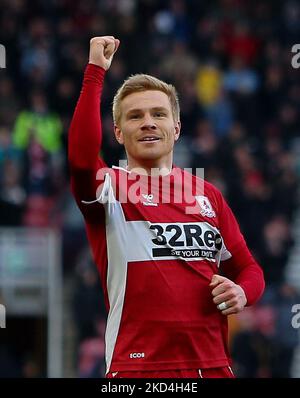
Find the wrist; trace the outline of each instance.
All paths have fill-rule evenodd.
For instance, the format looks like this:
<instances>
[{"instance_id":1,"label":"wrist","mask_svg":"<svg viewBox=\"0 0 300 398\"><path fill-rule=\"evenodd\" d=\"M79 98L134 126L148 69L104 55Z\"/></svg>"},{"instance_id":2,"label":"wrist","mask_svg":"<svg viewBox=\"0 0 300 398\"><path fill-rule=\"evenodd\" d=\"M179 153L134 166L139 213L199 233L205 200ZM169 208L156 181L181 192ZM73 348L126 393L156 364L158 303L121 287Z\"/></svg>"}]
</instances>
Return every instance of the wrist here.
<instances>
[{"instance_id":1,"label":"wrist","mask_svg":"<svg viewBox=\"0 0 300 398\"><path fill-rule=\"evenodd\" d=\"M94 61L89 60L88 64L87 65L87 66L91 66L96 68L97 69L101 69L105 72L107 71L104 67L98 64L93 62Z\"/></svg>"},{"instance_id":2,"label":"wrist","mask_svg":"<svg viewBox=\"0 0 300 398\"><path fill-rule=\"evenodd\" d=\"M89 62L86 66L84 74L84 77L83 84L90 84L90 83L102 86L104 81L105 73L105 69L100 66L93 64Z\"/></svg>"}]
</instances>

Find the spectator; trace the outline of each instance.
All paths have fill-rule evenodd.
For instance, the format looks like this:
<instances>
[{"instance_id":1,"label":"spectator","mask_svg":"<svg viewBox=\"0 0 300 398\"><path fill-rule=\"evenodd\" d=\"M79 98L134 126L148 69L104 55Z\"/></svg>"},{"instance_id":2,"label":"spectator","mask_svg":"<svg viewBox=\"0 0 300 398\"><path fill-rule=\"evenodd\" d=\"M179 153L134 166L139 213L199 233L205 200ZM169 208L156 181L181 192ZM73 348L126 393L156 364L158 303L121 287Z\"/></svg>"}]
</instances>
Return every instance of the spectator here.
<instances>
[{"instance_id":1,"label":"spectator","mask_svg":"<svg viewBox=\"0 0 300 398\"><path fill-rule=\"evenodd\" d=\"M61 137L62 127L60 119L57 115L51 113L48 108L47 97L40 91L36 91L30 94L31 106L30 110L21 111L16 120L13 135L13 141L16 147L19 149L25 150L28 146L32 136L37 140L44 150L50 153L54 153L61 149Z\"/></svg>"}]
</instances>

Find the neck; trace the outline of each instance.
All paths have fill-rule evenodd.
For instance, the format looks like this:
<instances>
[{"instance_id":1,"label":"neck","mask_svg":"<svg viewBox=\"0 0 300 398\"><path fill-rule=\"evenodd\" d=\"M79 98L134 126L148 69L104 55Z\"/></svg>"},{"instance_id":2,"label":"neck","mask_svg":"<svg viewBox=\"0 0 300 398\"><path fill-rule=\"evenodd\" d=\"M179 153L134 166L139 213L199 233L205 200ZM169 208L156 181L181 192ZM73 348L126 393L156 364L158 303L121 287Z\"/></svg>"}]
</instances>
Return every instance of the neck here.
<instances>
[{"instance_id":1,"label":"neck","mask_svg":"<svg viewBox=\"0 0 300 398\"><path fill-rule=\"evenodd\" d=\"M172 156L167 159L161 160L163 159L153 160L154 159L148 160L144 160L140 161L129 157L128 160L128 165L127 169L134 172L138 174L145 175L157 176L160 175L162 176L170 174L172 170Z\"/></svg>"}]
</instances>

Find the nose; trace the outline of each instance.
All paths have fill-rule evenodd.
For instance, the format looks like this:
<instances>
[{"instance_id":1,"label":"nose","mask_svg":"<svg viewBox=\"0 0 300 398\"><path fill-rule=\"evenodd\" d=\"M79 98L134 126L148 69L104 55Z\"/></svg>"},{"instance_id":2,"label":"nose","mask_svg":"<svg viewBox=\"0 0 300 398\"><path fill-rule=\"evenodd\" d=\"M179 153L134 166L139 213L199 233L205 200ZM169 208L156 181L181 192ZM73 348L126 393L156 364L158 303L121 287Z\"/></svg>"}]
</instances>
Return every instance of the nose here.
<instances>
[{"instance_id":1,"label":"nose","mask_svg":"<svg viewBox=\"0 0 300 398\"><path fill-rule=\"evenodd\" d=\"M156 125L151 115L145 115L145 116L142 123L141 130L154 130L156 129Z\"/></svg>"}]
</instances>

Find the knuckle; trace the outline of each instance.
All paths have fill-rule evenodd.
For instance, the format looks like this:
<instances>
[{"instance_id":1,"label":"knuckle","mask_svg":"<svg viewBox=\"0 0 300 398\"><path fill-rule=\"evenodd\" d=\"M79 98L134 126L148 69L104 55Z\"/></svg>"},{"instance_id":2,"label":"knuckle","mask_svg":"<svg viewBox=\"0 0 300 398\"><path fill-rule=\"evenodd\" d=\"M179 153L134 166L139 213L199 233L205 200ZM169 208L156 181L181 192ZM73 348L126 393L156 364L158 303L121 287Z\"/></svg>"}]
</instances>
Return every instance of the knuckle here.
<instances>
[{"instance_id":1,"label":"knuckle","mask_svg":"<svg viewBox=\"0 0 300 398\"><path fill-rule=\"evenodd\" d=\"M99 39L99 37L94 37L90 39L90 43L92 44L98 41Z\"/></svg>"},{"instance_id":2,"label":"knuckle","mask_svg":"<svg viewBox=\"0 0 300 398\"><path fill-rule=\"evenodd\" d=\"M224 287L227 289L231 287L231 282L229 281L225 281L224 283Z\"/></svg>"},{"instance_id":3,"label":"knuckle","mask_svg":"<svg viewBox=\"0 0 300 398\"><path fill-rule=\"evenodd\" d=\"M94 37L90 40L90 44L92 44L99 45L99 44L104 46L107 42L107 39L104 37Z\"/></svg>"},{"instance_id":4,"label":"knuckle","mask_svg":"<svg viewBox=\"0 0 300 398\"><path fill-rule=\"evenodd\" d=\"M108 43L114 43L115 41L115 40L114 36L95 36L91 38L90 41L91 44L96 42L97 43L103 44Z\"/></svg>"}]
</instances>

